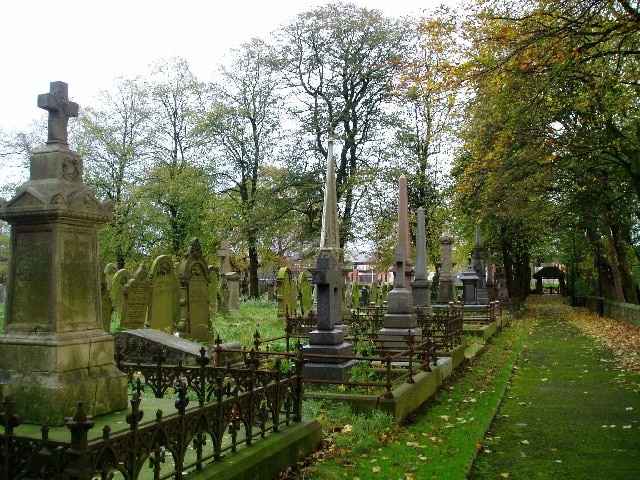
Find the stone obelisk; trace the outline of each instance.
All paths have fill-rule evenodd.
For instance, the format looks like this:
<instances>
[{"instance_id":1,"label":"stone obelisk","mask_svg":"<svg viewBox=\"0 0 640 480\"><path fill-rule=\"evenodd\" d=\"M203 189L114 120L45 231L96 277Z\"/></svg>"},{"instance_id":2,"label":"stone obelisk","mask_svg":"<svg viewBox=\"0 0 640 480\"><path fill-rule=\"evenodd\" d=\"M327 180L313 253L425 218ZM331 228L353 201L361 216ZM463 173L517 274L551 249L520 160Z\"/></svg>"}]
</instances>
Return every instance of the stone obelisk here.
<instances>
[{"instance_id":1,"label":"stone obelisk","mask_svg":"<svg viewBox=\"0 0 640 480\"><path fill-rule=\"evenodd\" d=\"M407 179L404 174L399 177L398 204L398 220L397 243L402 249L404 257L403 262L404 265L405 287L409 291L411 291L411 282L413 274L413 263L411 259L411 243L409 231L408 208L408 194ZM396 275L402 273L396 272Z\"/></svg>"},{"instance_id":2,"label":"stone obelisk","mask_svg":"<svg viewBox=\"0 0 640 480\"><path fill-rule=\"evenodd\" d=\"M98 226L109 220L112 211L98 201L91 190L83 182L83 159L69 148L67 141L68 119L78 115L78 104L69 101L67 83L52 81L50 92L38 96L38 106L48 111L48 139L45 146L33 152L30 159L30 179L20 187L10 201L0 200L0 217L11 225L11 235L5 327L5 332L0 335L0 397L12 396L23 420L34 423L46 423L52 426L63 424L65 417L73 416L78 401L83 401L88 414L97 415L127 408L127 378L114 365L114 338L103 330L101 319L100 273L98 253Z\"/></svg>"},{"instance_id":3,"label":"stone obelisk","mask_svg":"<svg viewBox=\"0 0 640 480\"><path fill-rule=\"evenodd\" d=\"M343 269L344 263L344 252L340 246L339 227L339 220L337 204L336 181L333 148L334 141L332 135L329 134L327 150L327 162L323 208L320 244L318 253L318 257L333 257L339 266L344 279L348 270ZM351 314L346 305L343 288L345 284L340 284L341 315L336 324L339 329L347 329L342 320L348 320ZM314 292L314 300L310 313L315 314L317 311L317 296Z\"/></svg>"},{"instance_id":4,"label":"stone obelisk","mask_svg":"<svg viewBox=\"0 0 640 480\"><path fill-rule=\"evenodd\" d=\"M426 307L429 313L431 313L431 280L429 280L428 275L426 249L426 236L424 210L421 206L417 211L416 257L415 277L412 283L413 303L415 307Z\"/></svg>"}]
</instances>

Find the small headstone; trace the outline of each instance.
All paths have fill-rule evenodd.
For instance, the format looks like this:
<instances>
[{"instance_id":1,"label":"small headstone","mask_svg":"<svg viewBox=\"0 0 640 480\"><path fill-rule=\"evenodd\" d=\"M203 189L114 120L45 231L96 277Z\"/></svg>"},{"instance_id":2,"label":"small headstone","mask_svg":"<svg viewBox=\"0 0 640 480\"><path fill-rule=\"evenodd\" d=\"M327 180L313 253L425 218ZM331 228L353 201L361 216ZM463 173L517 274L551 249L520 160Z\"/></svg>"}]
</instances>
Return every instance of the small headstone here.
<instances>
[{"instance_id":1,"label":"small headstone","mask_svg":"<svg viewBox=\"0 0 640 480\"><path fill-rule=\"evenodd\" d=\"M219 286L217 295L218 303L218 312L223 315L229 313L229 290L227 280L225 277L221 277L219 281Z\"/></svg>"},{"instance_id":2,"label":"small headstone","mask_svg":"<svg viewBox=\"0 0 640 480\"><path fill-rule=\"evenodd\" d=\"M110 292L113 279L113 278L115 274L118 270L117 266L114 263L110 263L105 266L104 271L107 292Z\"/></svg>"},{"instance_id":3,"label":"small headstone","mask_svg":"<svg viewBox=\"0 0 640 480\"><path fill-rule=\"evenodd\" d=\"M110 295L114 310L117 314L122 315L123 303L124 300L123 295L123 289L126 284L129 280L131 276L130 272L126 269L119 269L113 277L111 286Z\"/></svg>"},{"instance_id":4,"label":"small headstone","mask_svg":"<svg viewBox=\"0 0 640 480\"><path fill-rule=\"evenodd\" d=\"M228 272L223 275L227 279L228 293L228 307L230 311L239 309L240 297L240 275L236 272Z\"/></svg>"},{"instance_id":5,"label":"small headstone","mask_svg":"<svg viewBox=\"0 0 640 480\"><path fill-rule=\"evenodd\" d=\"M121 323L122 329L135 329L144 328L146 324L149 297L150 285L147 273L147 268L141 263L123 289L123 305Z\"/></svg>"},{"instance_id":6,"label":"small headstone","mask_svg":"<svg viewBox=\"0 0 640 480\"><path fill-rule=\"evenodd\" d=\"M222 276L232 271L231 268L231 258L233 254L231 250L229 240L223 240L220 248L217 252L220 259L220 275Z\"/></svg>"},{"instance_id":7,"label":"small headstone","mask_svg":"<svg viewBox=\"0 0 640 480\"><path fill-rule=\"evenodd\" d=\"M296 311L296 302L293 300L297 297L295 287L293 283L291 269L288 267L281 267L278 272L277 279L277 290L278 312L278 317L284 317L287 313L290 315L295 315Z\"/></svg>"},{"instance_id":8,"label":"small headstone","mask_svg":"<svg viewBox=\"0 0 640 480\"><path fill-rule=\"evenodd\" d=\"M100 277L101 299L101 312L102 326L105 332L110 333L111 320L113 308L110 296L107 287L106 276L104 272L101 272Z\"/></svg>"},{"instance_id":9,"label":"small headstone","mask_svg":"<svg viewBox=\"0 0 640 480\"><path fill-rule=\"evenodd\" d=\"M218 302L219 280L219 269L211 265L209 267L210 282L209 286L210 308L211 316L218 312Z\"/></svg>"},{"instance_id":10,"label":"small headstone","mask_svg":"<svg viewBox=\"0 0 640 480\"><path fill-rule=\"evenodd\" d=\"M174 330L175 295L176 285L176 278L174 272L174 267L172 259L169 256L163 255L156 258L152 265L150 275L150 294L148 314L148 323L150 328L172 334Z\"/></svg>"},{"instance_id":11,"label":"small headstone","mask_svg":"<svg viewBox=\"0 0 640 480\"><path fill-rule=\"evenodd\" d=\"M310 274L306 271L302 271L298 277L298 294L300 309L303 316L307 314L310 310L313 302L313 296L310 281Z\"/></svg>"},{"instance_id":12,"label":"small headstone","mask_svg":"<svg viewBox=\"0 0 640 480\"><path fill-rule=\"evenodd\" d=\"M181 298L180 296L181 314L179 328L181 336L197 341L208 342L213 339L209 308L209 284L210 280L208 264L203 256L199 240L194 238L178 267L178 277L180 282Z\"/></svg>"}]
</instances>

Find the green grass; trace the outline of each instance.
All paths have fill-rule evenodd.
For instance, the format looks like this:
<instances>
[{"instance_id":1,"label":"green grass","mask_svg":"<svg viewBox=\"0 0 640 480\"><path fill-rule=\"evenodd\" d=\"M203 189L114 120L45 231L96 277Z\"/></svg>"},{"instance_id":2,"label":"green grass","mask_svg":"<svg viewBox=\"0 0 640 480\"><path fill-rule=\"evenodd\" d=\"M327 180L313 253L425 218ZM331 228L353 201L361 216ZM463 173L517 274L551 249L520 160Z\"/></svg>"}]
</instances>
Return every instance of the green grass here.
<instances>
[{"instance_id":1,"label":"green grass","mask_svg":"<svg viewBox=\"0 0 640 480\"><path fill-rule=\"evenodd\" d=\"M212 328L216 336L219 335L223 342L231 342L236 341L246 348L252 348L256 329L260 334L262 339L272 338L284 335L285 331L285 319L277 317L277 303L271 301L260 299L258 300L246 300L240 304L240 308L225 315L216 315L211 318ZM285 341L281 340L269 346L273 350L284 350Z\"/></svg>"},{"instance_id":2,"label":"green grass","mask_svg":"<svg viewBox=\"0 0 640 480\"><path fill-rule=\"evenodd\" d=\"M326 403L316 411L332 445L320 454L316 454L309 465L289 478L322 479L428 479L432 478L461 479L465 478L486 431L497 409L530 322L527 318L513 322L512 326L503 330L478 358L458 369L443 388L427 402L402 426L378 426L380 412L344 418L341 407L335 409ZM346 432L338 427L342 421L349 425Z\"/></svg>"},{"instance_id":3,"label":"green grass","mask_svg":"<svg viewBox=\"0 0 640 480\"><path fill-rule=\"evenodd\" d=\"M640 479L640 378L635 374L621 370L611 353L568 321L567 306L557 305L540 305L536 323L527 340L499 412L490 428L470 478L479 479L507 478L520 479L546 479L569 478L573 480L614 478L619 479Z\"/></svg>"}]
</instances>

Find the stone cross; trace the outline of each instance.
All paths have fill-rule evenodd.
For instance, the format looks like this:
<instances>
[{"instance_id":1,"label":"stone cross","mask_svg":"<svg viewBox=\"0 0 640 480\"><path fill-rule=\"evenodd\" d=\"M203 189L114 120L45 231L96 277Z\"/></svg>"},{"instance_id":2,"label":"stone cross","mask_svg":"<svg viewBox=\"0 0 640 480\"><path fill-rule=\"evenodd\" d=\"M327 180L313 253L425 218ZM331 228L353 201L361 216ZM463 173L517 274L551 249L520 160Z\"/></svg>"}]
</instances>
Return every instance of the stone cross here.
<instances>
[{"instance_id":1,"label":"stone cross","mask_svg":"<svg viewBox=\"0 0 640 480\"><path fill-rule=\"evenodd\" d=\"M221 248L216 252L219 257L221 262L220 270L220 274L223 275L231 272L231 259L232 253L229 240L223 240L221 244Z\"/></svg>"},{"instance_id":2,"label":"stone cross","mask_svg":"<svg viewBox=\"0 0 640 480\"><path fill-rule=\"evenodd\" d=\"M340 267L336 260L333 256L317 257L316 269L313 272L313 283L317 285L316 289L317 295L317 315L318 323L317 325L319 330L333 330L336 324L341 324L341 286L343 280Z\"/></svg>"},{"instance_id":3,"label":"stone cross","mask_svg":"<svg viewBox=\"0 0 640 480\"><path fill-rule=\"evenodd\" d=\"M55 143L55 142L67 144L68 135L67 131L69 118L78 116L79 105L68 100L68 86L65 82L57 81L50 83L50 92L38 95L38 107L49 111L48 122L48 138L47 143Z\"/></svg>"}]
</instances>

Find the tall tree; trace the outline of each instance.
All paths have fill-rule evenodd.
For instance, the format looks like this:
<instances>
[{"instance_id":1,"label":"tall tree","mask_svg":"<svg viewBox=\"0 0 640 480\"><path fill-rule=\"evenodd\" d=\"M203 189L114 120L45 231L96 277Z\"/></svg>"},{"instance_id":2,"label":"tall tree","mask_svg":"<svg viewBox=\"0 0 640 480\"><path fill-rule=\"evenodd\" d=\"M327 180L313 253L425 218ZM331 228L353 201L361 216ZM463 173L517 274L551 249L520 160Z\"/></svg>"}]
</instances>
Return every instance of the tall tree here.
<instances>
[{"instance_id":1,"label":"tall tree","mask_svg":"<svg viewBox=\"0 0 640 480\"><path fill-rule=\"evenodd\" d=\"M147 92L142 81L138 78L130 79L121 78L117 82L113 92L103 91L99 97L100 106L81 110L80 125L74 133L74 139L77 143L79 152L84 158L85 180L94 190L99 199L113 203L114 219L101 229L101 254L107 261L115 261L119 268L123 268L127 260L135 261L138 256L135 252L141 250L140 239L141 232L140 227L141 222L137 214L139 203L135 189L140 185L151 141L149 125L150 115Z\"/></svg>"},{"instance_id":2,"label":"tall tree","mask_svg":"<svg viewBox=\"0 0 640 480\"><path fill-rule=\"evenodd\" d=\"M278 52L279 66L288 84L294 91L297 99L292 109L304 131L309 136L313 150L326 159L328 133L336 134L336 146L342 144L336 163L336 181L338 201L340 205L340 240L342 244L352 239L353 219L359 197L367 188L360 175L374 157L374 150L369 147L377 139L383 138L380 130L386 121L385 102L391 99L391 80L398 74L411 32L407 21L384 17L380 11L335 3L301 14L281 31Z\"/></svg>"},{"instance_id":3,"label":"tall tree","mask_svg":"<svg viewBox=\"0 0 640 480\"><path fill-rule=\"evenodd\" d=\"M211 184L209 156L198 134L199 120L204 114L207 103L204 86L191 71L186 60L179 58L169 58L157 62L151 69L152 79L148 87L151 110L151 131L152 135L151 154L152 166L146 171L147 181L141 193L154 204L158 212L165 217L159 225L163 230L168 252L179 257L192 236L204 237L200 239L204 250L211 250L211 235L206 235L204 222L207 216L210 198L206 193Z\"/></svg>"},{"instance_id":4,"label":"tall tree","mask_svg":"<svg viewBox=\"0 0 640 480\"><path fill-rule=\"evenodd\" d=\"M233 61L231 65L222 67L220 73L221 79L213 88L214 102L201 127L209 142L217 148L217 153L221 157L217 174L225 193L236 203L237 207L234 224L248 250L249 268L249 296L256 299L259 295L258 284L258 251L260 236L271 219L265 216L265 206L270 200L261 192L263 169L273 151L278 133L279 119L278 111L283 102L277 92L278 84L276 76L269 64L269 51L263 41L255 39L232 52Z\"/></svg>"}]
</instances>

